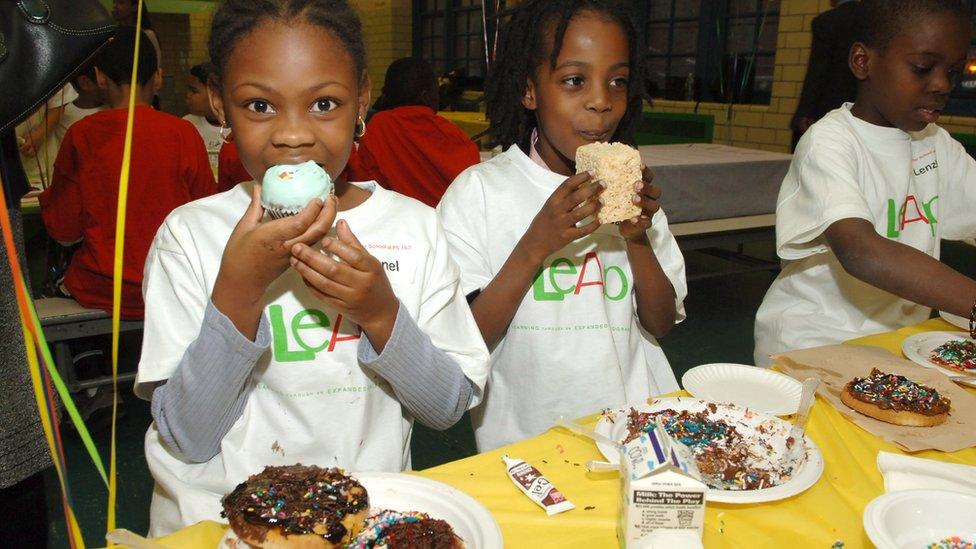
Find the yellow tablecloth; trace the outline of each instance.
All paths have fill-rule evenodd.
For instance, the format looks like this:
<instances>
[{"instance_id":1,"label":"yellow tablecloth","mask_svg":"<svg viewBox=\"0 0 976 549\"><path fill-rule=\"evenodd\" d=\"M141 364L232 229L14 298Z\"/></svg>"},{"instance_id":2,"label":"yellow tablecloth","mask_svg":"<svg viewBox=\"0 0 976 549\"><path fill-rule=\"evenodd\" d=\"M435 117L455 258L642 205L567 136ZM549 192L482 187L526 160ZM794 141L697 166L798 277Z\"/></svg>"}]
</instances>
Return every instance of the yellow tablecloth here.
<instances>
[{"instance_id":1,"label":"yellow tablecloth","mask_svg":"<svg viewBox=\"0 0 976 549\"><path fill-rule=\"evenodd\" d=\"M437 114L447 119L459 127L466 134L471 137L481 133L488 129L489 123L485 117L485 113L479 112L441 111Z\"/></svg>"},{"instance_id":2,"label":"yellow tablecloth","mask_svg":"<svg viewBox=\"0 0 976 549\"><path fill-rule=\"evenodd\" d=\"M464 491L485 505L500 524L507 547L615 547L619 482L615 474L588 474L583 465L589 459L602 459L593 442L562 430L550 430L542 435L496 450L415 473L448 484ZM840 540L845 548L872 547L862 527L861 515L868 501L883 493L883 480L876 467L876 455L880 450L901 453L899 449L860 429L818 398L811 412L807 432L823 452L825 467L822 478L806 492L785 500L763 504L735 505L712 503L707 504L704 540L705 547L813 547L828 548ZM550 518L517 490L505 474L501 454L521 458L537 467L576 505L576 509ZM911 335L926 331L955 329L939 318L896 331L848 342L881 347L900 355L900 341ZM212 523L202 523L159 540L172 547L213 548L224 531ZM920 457L976 465L976 448L950 453L926 451L915 454ZM597 420L595 415L583 420L592 426Z\"/></svg>"}]
</instances>

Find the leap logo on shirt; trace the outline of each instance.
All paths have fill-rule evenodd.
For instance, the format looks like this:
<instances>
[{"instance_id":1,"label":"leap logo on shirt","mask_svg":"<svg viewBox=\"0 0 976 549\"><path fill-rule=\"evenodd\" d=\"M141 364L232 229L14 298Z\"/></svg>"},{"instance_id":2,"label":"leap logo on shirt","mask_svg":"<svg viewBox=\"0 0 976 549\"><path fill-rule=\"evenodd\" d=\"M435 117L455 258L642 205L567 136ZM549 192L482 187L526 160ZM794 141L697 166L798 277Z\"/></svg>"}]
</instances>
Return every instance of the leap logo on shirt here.
<instances>
[{"instance_id":1,"label":"leap logo on shirt","mask_svg":"<svg viewBox=\"0 0 976 549\"><path fill-rule=\"evenodd\" d=\"M887 199L887 231L886 236L893 239L898 238L905 227L911 224L920 222L929 226L932 236L936 235L937 220L932 210L932 205L940 197L936 195L927 201L920 200L914 195L908 195L899 208L895 199Z\"/></svg>"},{"instance_id":2,"label":"leap logo on shirt","mask_svg":"<svg viewBox=\"0 0 976 549\"><path fill-rule=\"evenodd\" d=\"M359 326L352 324L355 333L342 333L343 316L339 313L333 322L323 311L316 309L305 309L298 312L286 323L281 305L269 305L268 310L273 342L273 357L278 362L298 362L314 360L317 353L324 351L333 353L338 343L359 340L361 332Z\"/></svg>"},{"instance_id":3,"label":"leap logo on shirt","mask_svg":"<svg viewBox=\"0 0 976 549\"><path fill-rule=\"evenodd\" d=\"M630 284L624 269L618 266L608 266L604 268L598 255L594 252L585 253L582 264L578 266L570 259L562 257L553 259L548 266L544 264L537 273L532 284L532 296L537 301L563 301L567 295L579 296L583 291L591 291L599 289L608 300L620 301L629 295Z\"/></svg>"}]
</instances>

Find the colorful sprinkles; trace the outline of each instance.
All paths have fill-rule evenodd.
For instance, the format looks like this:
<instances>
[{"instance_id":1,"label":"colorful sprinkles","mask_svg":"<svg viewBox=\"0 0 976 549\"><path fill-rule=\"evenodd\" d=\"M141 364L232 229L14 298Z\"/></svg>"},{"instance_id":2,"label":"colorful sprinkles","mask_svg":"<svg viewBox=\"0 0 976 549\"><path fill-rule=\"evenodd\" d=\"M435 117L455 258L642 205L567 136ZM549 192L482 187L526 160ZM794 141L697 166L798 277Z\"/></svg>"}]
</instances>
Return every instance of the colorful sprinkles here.
<instances>
[{"instance_id":1,"label":"colorful sprinkles","mask_svg":"<svg viewBox=\"0 0 976 549\"><path fill-rule=\"evenodd\" d=\"M976 540L965 540L958 536L951 536L925 546L925 549L972 549L976 548Z\"/></svg>"},{"instance_id":2,"label":"colorful sprinkles","mask_svg":"<svg viewBox=\"0 0 976 549\"><path fill-rule=\"evenodd\" d=\"M388 510L384 510L366 519L366 526L347 547L347 549L368 549L376 546L378 541L385 535L385 533L391 526L402 523L416 523L430 518L427 514L419 512L399 512Z\"/></svg>"},{"instance_id":3,"label":"colorful sprinkles","mask_svg":"<svg viewBox=\"0 0 976 549\"><path fill-rule=\"evenodd\" d=\"M971 340L953 340L945 343L934 349L929 358L934 363L959 371L965 372L969 370L976 370L976 343Z\"/></svg>"},{"instance_id":4,"label":"colorful sprinkles","mask_svg":"<svg viewBox=\"0 0 976 549\"><path fill-rule=\"evenodd\" d=\"M451 549L463 547L463 543L446 521L433 518L424 513L412 511L402 512L390 510L383 510L367 518L365 528L347 545L345 549L362 549L385 548L395 549L406 548L426 548L433 547Z\"/></svg>"},{"instance_id":5,"label":"colorful sprinkles","mask_svg":"<svg viewBox=\"0 0 976 549\"><path fill-rule=\"evenodd\" d=\"M635 439L643 432L652 430L657 416L663 416L665 429L670 435L690 448L695 455L696 463L705 483L714 488L728 490L753 490L771 487L791 477L793 466L770 468L759 464L775 452L768 441L762 439L747 441L734 425L730 425L726 420L712 418L718 407L714 404L708 404L706 408L698 412L680 411L667 409L656 412L639 412L631 407L628 417L626 443Z\"/></svg>"},{"instance_id":6,"label":"colorful sprinkles","mask_svg":"<svg viewBox=\"0 0 976 549\"><path fill-rule=\"evenodd\" d=\"M347 476L339 469L325 469L297 464L290 466L266 467L262 473L250 477L224 498L222 516L230 518L231 514L239 514L246 523L276 527L288 534L304 534L315 533L335 542L342 539L347 532L341 521L345 516L368 508L369 504L365 489L358 481Z\"/></svg>"},{"instance_id":7,"label":"colorful sprinkles","mask_svg":"<svg viewBox=\"0 0 976 549\"><path fill-rule=\"evenodd\" d=\"M874 404L883 409L904 410L933 415L948 412L950 405L949 399L941 395L933 388L913 382L900 375L886 373L874 368L869 377L855 377L848 385L848 389L854 397L860 400Z\"/></svg>"}]
</instances>

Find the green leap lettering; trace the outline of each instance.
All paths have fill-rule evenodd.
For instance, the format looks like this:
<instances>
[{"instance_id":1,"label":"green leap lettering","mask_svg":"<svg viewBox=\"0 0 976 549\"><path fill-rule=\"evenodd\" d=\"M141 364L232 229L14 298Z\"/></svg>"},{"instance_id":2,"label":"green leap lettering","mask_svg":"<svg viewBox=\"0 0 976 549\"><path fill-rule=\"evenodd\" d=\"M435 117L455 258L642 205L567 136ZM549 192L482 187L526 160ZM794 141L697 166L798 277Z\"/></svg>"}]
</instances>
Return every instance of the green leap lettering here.
<instances>
[{"instance_id":1,"label":"green leap lettering","mask_svg":"<svg viewBox=\"0 0 976 549\"><path fill-rule=\"evenodd\" d=\"M567 295L579 295L586 287L599 287L604 296L611 301L619 301L629 296L630 286L625 270L617 265L604 267L596 253L590 252L584 256L582 264L578 266L571 259L561 257L553 259L548 266L542 264L534 277L532 287L532 296L535 301L563 301ZM588 277L588 267L591 261L595 263L595 268L590 268ZM614 292L610 286L618 289Z\"/></svg>"},{"instance_id":2,"label":"green leap lettering","mask_svg":"<svg viewBox=\"0 0 976 549\"><path fill-rule=\"evenodd\" d=\"M337 315L334 326L330 321L328 317L323 311L316 309L304 309L295 314L288 323L285 322L282 305L270 305L268 310L271 327L273 343L272 347L274 359L279 362L298 362L314 360L317 353L322 351L333 352L338 342L360 339L358 326L355 334L344 336L339 333L343 318L342 315ZM319 344L310 343L308 338L312 331L320 333L330 333L326 329L332 326L331 335ZM300 349L293 349L294 345Z\"/></svg>"}]
</instances>

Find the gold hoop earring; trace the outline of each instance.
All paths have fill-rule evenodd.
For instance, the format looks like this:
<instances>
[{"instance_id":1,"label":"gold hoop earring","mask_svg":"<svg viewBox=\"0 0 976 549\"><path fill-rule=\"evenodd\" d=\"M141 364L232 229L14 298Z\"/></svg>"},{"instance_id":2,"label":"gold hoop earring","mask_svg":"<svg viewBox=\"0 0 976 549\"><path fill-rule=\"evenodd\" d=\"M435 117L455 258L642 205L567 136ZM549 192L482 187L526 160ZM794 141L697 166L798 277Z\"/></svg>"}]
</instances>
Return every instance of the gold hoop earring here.
<instances>
[{"instance_id":1,"label":"gold hoop earring","mask_svg":"<svg viewBox=\"0 0 976 549\"><path fill-rule=\"evenodd\" d=\"M354 137L357 139L361 139L365 135L366 131L366 124L364 119L361 115L356 122L356 126L354 132Z\"/></svg>"},{"instance_id":2,"label":"gold hoop earring","mask_svg":"<svg viewBox=\"0 0 976 549\"><path fill-rule=\"evenodd\" d=\"M229 143L229 136L231 128L227 125L225 121L221 121L221 125L219 131L219 135L223 143Z\"/></svg>"}]
</instances>

